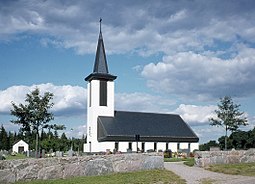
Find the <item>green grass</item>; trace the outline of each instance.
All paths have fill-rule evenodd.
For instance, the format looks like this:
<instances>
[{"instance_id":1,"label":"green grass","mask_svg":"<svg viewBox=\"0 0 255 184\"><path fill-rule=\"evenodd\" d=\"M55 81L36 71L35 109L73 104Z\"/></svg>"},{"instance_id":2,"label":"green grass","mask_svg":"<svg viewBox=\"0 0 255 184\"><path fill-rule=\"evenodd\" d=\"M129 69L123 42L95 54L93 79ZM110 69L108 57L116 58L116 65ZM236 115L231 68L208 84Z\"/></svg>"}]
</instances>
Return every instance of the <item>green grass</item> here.
<instances>
[{"instance_id":1,"label":"green grass","mask_svg":"<svg viewBox=\"0 0 255 184\"><path fill-rule=\"evenodd\" d=\"M179 162L184 161L184 164L188 166L194 166L195 162L194 158L164 158L164 162Z\"/></svg>"},{"instance_id":2,"label":"green grass","mask_svg":"<svg viewBox=\"0 0 255 184\"><path fill-rule=\"evenodd\" d=\"M228 174L236 175L251 176L255 176L255 162L253 163L248 163L230 164L219 164L211 165L207 168L206 169L211 171L223 173Z\"/></svg>"},{"instance_id":3,"label":"green grass","mask_svg":"<svg viewBox=\"0 0 255 184\"><path fill-rule=\"evenodd\" d=\"M28 158L24 155L19 153L18 152L15 156L9 155L6 156L6 160L10 160L19 159L23 159Z\"/></svg>"},{"instance_id":4,"label":"green grass","mask_svg":"<svg viewBox=\"0 0 255 184\"><path fill-rule=\"evenodd\" d=\"M164 162L179 162L184 161L184 158L177 158L173 157L175 158L164 158Z\"/></svg>"},{"instance_id":5,"label":"green grass","mask_svg":"<svg viewBox=\"0 0 255 184\"><path fill-rule=\"evenodd\" d=\"M143 184L161 183L168 184L172 183L177 184L185 184L186 182L178 176L173 173L173 172L166 170L152 170L148 171L131 172L127 173L119 173L101 176L97 176L77 177L65 179L47 180L37 180L22 182L17 182L14 184L67 184L112 184L121 183L132 184L136 183Z\"/></svg>"},{"instance_id":6,"label":"green grass","mask_svg":"<svg viewBox=\"0 0 255 184\"><path fill-rule=\"evenodd\" d=\"M195 165L195 159L193 158L187 158L185 162L184 160L184 164L191 167Z\"/></svg>"},{"instance_id":7,"label":"green grass","mask_svg":"<svg viewBox=\"0 0 255 184\"><path fill-rule=\"evenodd\" d=\"M200 180L199 179L200 184L212 184L217 181L215 180L213 180L209 178L204 178Z\"/></svg>"}]
</instances>

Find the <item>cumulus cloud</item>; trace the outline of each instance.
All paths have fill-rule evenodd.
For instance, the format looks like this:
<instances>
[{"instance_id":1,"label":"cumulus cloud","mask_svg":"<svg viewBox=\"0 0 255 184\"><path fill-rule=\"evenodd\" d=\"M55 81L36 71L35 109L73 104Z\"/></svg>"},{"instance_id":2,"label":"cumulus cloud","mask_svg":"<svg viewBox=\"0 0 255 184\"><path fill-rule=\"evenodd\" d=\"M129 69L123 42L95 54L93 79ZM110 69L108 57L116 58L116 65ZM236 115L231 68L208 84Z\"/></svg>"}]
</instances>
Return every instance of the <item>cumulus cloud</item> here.
<instances>
[{"instance_id":1,"label":"cumulus cloud","mask_svg":"<svg viewBox=\"0 0 255 184\"><path fill-rule=\"evenodd\" d=\"M10 114L11 105L11 101L17 104L21 103L25 103L24 101L27 93L29 93L37 87L40 89L41 95L45 92L50 92L54 94L54 98L53 99L54 105L52 109L53 112L56 117L69 117L82 116L86 115L87 101L87 91L85 88L78 86L65 85L61 86L57 86L50 83L42 84L28 86L13 86L1 91L0 92L0 113L6 115ZM170 99L166 99L165 97L153 95L145 93L133 92L135 93L115 93L115 99L116 109L119 110L140 111L161 112L169 112L171 108L175 103L175 101Z\"/></svg>"},{"instance_id":2,"label":"cumulus cloud","mask_svg":"<svg viewBox=\"0 0 255 184\"><path fill-rule=\"evenodd\" d=\"M175 103L175 101L170 99L167 99L161 96L156 96L145 93L142 93L136 92L134 93L119 93L115 95L116 109L119 110L133 111L148 112L169 112L171 108Z\"/></svg>"},{"instance_id":3,"label":"cumulus cloud","mask_svg":"<svg viewBox=\"0 0 255 184\"><path fill-rule=\"evenodd\" d=\"M217 107L213 105L205 106L189 105L181 104L174 112L180 115L185 121L191 125L196 126L204 125L208 125L209 123L208 119L213 117L215 118L216 116L214 112L214 111Z\"/></svg>"},{"instance_id":4,"label":"cumulus cloud","mask_svg":"<svg viewBox=\"0 0 255 184\"><path fill-rule=\"evenodd\" d=\"M46 83L48 84L41 84L29 86L13 86L6 89L0 91L0 113L3 114L9 114L10 112L11 106L11 102L13 102L17 104L21 103L25 103L24 101L27 93L29 93L35 89L37 86L40 90L41 94L45 93L46 92L50 92L54 94L54 100L53 98L54 105L52 109L53 112L55 116L72 116L84 114L86 111L86 89L83 88L78 86L72 86L68 85L60 86L56 86L50 83Z\"/></svg>"},{"instance_id":5,"label":"cumulus cloud","mask_svg":"<svg viewBox=\"0 0 255 184\"><path fill-rule=\"evenodd\" d=\"M73 127L69 129L67 129L66 128L65 133L67 137L75 137L82 138L83 135L86 135L86 125L81 125Z\"/></svg>"},{"instance_id":6,"label":"cumulus cloud","mask_svg":"<svg viewBox=\"0 0 255 184\"><path fill-rule=\"evenodd\" d=\"M45 46L50 45L67 48L74 48L78 54L90 53L94 53L95 47L95 39L98 35L98 20L100 16L103 17L103 32L108 51L112 53L137 52L142 55L148 55L160 52L167 53L184 52L192 49L198 52L208 50L218 43L214 41L219 39L225 42L255 42L255 24L252 18L255 14L253 10L254 5L253 1L240 2L218 1L207 2L201 1L192 2L188 1L137 1L133 0L129 1L109 1L105 2L99 1L42 1L36 2L25 0L20 1L0 1L0 14L1 18L0 27L0 40L10 40L21 33L41 35L42 39L41 43Z\"/></svg>"},{"instance_id":7,"label":"cumulus cloud","mask_svg":"<svg viewBox=\"0 0 255 184\"><path fill-rule=\"evenodd\" d=\"M242 47L237 55L231 59L223 59L216 57L208 56L191 52L183 52L170 56L165 56L162 61L155 64L151 63L145 66L142 72L142 76L146 78L148 86L156 90L165 92L171 94L176 94L182 96L190 97L192 96L202 100L210 98L221 97L227 95L240 97L241 96L248 96L253 95L255 91L254 87L255 79L254 72L255 74L255 49L252 48Z\"/></svg>"}]
</instances>

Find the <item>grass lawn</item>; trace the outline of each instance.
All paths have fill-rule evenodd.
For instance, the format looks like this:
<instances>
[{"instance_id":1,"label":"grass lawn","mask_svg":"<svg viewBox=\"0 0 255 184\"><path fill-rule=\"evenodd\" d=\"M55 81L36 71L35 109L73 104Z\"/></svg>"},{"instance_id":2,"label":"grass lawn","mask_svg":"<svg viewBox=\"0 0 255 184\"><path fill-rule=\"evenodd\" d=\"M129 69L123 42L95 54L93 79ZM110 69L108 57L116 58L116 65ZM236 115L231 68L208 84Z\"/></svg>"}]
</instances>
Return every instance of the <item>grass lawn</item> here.
<instances>
[{"instance_id":1,"label":"grass lawn","mask_svg":"<svg viewBox=\"0 0 255 184\"><path fill-rule=\"evenodd\" d=\"M164 158L164 162L178 162L183 161L186 159L184 158L177 158L173 157L175 158Z\"/></svg>"},{"instance_id":2,"label":"grass lawn","mask_svg":"<svg viewBox=\"0 0 255 184\"><path fill-rule=\"evenodd\" d=\"M17 182L14 184L67 184L112 184L121 183L132 184L137 183L141 184L158 183L171 184L169 183L180 184L186 184L185 180L181 179L181 178L170 171L166 170L152 170L148 171L143 171L124 173L119 173L101 176L97 176L77 177L65 179L49 180L36 180L28 182Z\"/></svg>"},{"instance_id":3,"label":"grass lawn","mask_svg":"<svg viewBox=\"0 0 255 184\"><path fill-rule=\"evenodd\" d=\"M195 165L195 159L193 158L188 158L188 160L187 158L185 162L184 160L184 164L191 167Z\"/></svg>"},{"instance_id":4,"label":"grass lawn","mask_svg":"<svg viewBox=\"0 0 255 184\"><path fill-rule=\"evenodd\" d=\"M255 162L253 163L248 163L230 164L219 164L211 165L207 168L206 169L211 171L223 173L228 174L236 175L251 176L255 176Z\"/></svg>"},{"instance_id":5,"label":"grass lawn","mask_svg":"<svg viewBox=\"0 0 255 184\"><path fill-rule=\"evenodd\" d=\"M194 166L195 162L194 158L164 158L164 162L179 162L184 161L184 164L188 166Z\"/></svg>"},{"instance_id":6,"label":"grass lawn","mask_svg":"<svg viewBox=\"0 0 255 184\"><path fill-rule=\"evenodd\" d=\"M6 160L20 159L24 159L27 158L25 155L17 153L17 155L13 156L12 155L8 155L6 156Z\"/></svg>"},{"instance_id":7,"label":"grass lawn","mask_svg":"<svg viewBox=\"0 0 255 184\"><path fill-rule=\"evenodd\" d=\"M209 178L205 178L200 180L199 179L200 184L212 184L216 182L217 181Z\"/></svg>"}]
</instances>

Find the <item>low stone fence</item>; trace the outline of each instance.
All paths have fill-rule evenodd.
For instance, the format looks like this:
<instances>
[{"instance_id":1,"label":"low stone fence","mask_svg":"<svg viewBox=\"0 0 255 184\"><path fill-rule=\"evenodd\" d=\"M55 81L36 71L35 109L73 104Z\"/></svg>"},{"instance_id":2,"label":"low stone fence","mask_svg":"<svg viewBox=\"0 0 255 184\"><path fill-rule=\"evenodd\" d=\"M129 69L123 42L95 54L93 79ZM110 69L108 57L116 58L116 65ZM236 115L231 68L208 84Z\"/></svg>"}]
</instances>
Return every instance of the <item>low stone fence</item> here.
<instances>
[{"instance_id":1,"label":"low stone fence","mask_svg":"<svg viewBox=\"0 0 255 184\"><path fill-rule=\"evenodd\" d=\"M112 173L117 172L126 172L142 170L159 169L164 169L163 158L162 153L137 154L133 153L134 154L126 154L104 155L93 156L75 157L46 158L36 159L30 159L8 160L0 161L0 184L9 183L22 180L22 181L38 179L44 179L42 180L51 179L62 178L62 179L75 176L83 176L100 175Z\"/></svg>"},{"instance_id":2,"label":"low stone fence","mask_svg":"<svg viewBox=\"0 0 255 184\"><path fill-rule=\"evenodd\" d=\"M212 164L220 164L239 163L244 163L255 162L255 149L251 149L247 150L241 150L221 151L197 151L195 154L195 164L200 167L205 167Z\"/></svg>"}]
</instances>

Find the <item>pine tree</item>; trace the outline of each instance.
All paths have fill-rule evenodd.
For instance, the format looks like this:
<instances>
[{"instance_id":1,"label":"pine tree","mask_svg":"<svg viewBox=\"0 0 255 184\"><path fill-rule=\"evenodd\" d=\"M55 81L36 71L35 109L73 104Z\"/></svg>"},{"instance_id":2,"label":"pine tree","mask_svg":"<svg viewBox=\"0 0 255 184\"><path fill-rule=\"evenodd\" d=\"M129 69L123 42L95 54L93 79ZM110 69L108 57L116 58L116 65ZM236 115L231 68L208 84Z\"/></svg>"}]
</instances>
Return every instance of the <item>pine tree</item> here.
<instances>
[{"instance_id":1,"label":"pine tree","mask_svg":"<svg viewBox=\"0 0 255 184\"><path fill-rule=\"evenodd\" d=\"M0 128L1 135L0 139L1 141L1 145L0 143L1 146L0 151L1 149L4 150L9 150L8 135L3 125L1 125L1 130Z\"/></svg>"},{"instance_id":2,"label":"pine tree","mask_svg":"<svg viewBox=\"0 0 255 184\"><path fill-rule=\"evenodd\" d=\"M11 143L9 143L11 147L14 145L15 141L14 132L13 134L10 130L8 134L9 136L9 142Z\"/></svg>"}]
</instances>

